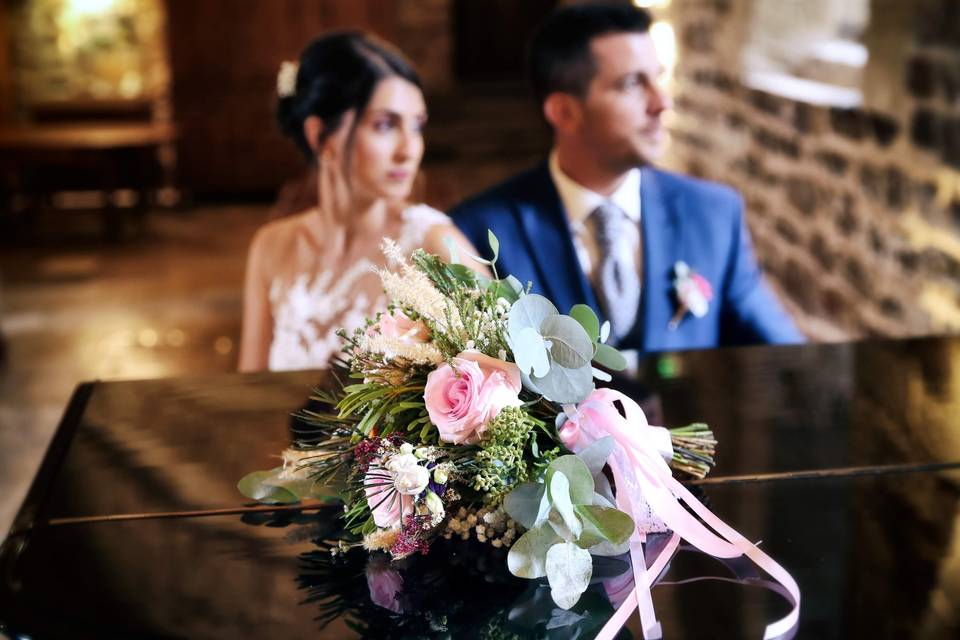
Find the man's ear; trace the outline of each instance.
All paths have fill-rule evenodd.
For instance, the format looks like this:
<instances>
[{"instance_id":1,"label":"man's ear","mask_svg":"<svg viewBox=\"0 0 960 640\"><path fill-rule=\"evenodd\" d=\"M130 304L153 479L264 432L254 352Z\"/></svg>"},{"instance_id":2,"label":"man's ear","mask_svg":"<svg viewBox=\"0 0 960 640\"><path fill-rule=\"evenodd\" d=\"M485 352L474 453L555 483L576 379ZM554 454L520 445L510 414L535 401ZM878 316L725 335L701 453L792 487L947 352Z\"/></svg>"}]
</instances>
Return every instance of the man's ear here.
<instances>
[{"instance_id":1,"label":"man's ear","mask_svg":"<svg viewBox=\"0 0 960 640\"><path fill-rule=\"evenodd\" d=\"M324 130L323 122L321 118L312 114L304 120L303 127L304 136L314 155L318 154L320 150L320 144L319 139Z\"/></svg>"},{"instance_id":2,"label":"man's ear","mask_svg":"<svg viewBox=\"0 0 960 640\"><path fill-rule=\"evenodd\" d=\"M582 110L579 100L571 94L560 92L555 92L548 95L543 104L543 114L548 123L559 133L573 133L578 129L582 120Z\"/></svg>"}]
</instances>

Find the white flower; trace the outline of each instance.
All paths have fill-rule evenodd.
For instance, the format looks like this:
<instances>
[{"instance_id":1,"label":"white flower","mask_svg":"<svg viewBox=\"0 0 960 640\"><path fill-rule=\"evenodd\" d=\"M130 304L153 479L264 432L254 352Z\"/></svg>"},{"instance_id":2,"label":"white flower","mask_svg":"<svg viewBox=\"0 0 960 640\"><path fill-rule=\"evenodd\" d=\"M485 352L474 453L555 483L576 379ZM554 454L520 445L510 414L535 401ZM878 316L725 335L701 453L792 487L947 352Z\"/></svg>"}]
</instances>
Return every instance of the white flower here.
<instances>
[{"instance_id":1,"label":"white flower","mask_svg":"<svg viewBox=\"0 0 960 640\"><path fill-rule=\"evenodd\" d=\"M296 92L296 84L299 66L297 62L287 61L283 61L278 72L277 79L277 93L279 97L284 98L293 96Z\"/></svg>"},{"instance_id":2,"label":"white flower","mask_svg":"<svg viewBox=\"0 0 960 640\"><path fill-rule=\"evenodd\" d=\"M427 486L430 479L430 471L419 465L416 457L410 452L391 457L386 466L394 475L393 485L399 493L406 495L419 495Z\"/></svg>"},{"instance_id":3,"label":"white flower","mask_svg":"<svg viewBox=\"0 0 960 640\"><path fill-rule=\"evenodd\" d=\"M414 448L412 444L404 442L400 447L400 452L403 454L409 454L413 453Z\"/></svg>"},{"instance_id":4,"label":"white flower","mask_svg":"<svg viewBox=\"0 0 960 640\"><path fill-rule=\"evenodd\" d=\"M448 474L446 470L441 466L436 466L433 471L433 478L436 483L442 485L447 483L448 479Z\"/></svg>"}]
</instances>

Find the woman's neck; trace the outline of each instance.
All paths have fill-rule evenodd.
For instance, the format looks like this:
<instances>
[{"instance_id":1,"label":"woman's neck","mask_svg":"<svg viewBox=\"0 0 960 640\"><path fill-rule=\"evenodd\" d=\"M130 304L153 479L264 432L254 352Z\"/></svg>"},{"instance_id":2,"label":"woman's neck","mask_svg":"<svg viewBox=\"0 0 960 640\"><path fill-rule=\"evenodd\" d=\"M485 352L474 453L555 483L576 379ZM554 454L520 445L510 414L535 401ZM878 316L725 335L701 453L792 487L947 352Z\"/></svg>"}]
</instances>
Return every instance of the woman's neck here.
<instances>
[{"instance_id":1,"label":"woman's neck","mask_svg":"<svg viewBox=\"0 0 960 640\"><path fill-rule=\"evenodd\" d=\"M312 233L320 245L336 252L347 252L355 238L382 234L389 222L391 208L384 198L372 200L355 200L349 213L341 216L317 207L308 218L308 223Z\"/></svg>"}]
</instances>

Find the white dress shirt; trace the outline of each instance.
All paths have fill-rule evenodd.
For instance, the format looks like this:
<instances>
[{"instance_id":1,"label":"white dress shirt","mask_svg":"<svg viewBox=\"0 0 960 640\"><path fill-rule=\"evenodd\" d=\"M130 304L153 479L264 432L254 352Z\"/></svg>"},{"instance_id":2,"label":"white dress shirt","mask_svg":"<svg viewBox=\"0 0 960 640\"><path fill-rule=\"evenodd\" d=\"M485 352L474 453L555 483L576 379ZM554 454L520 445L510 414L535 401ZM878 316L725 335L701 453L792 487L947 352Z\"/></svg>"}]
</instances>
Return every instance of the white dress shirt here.
<instances>
[{"instance_id":1,"label":"white dress shirt","mask_svg":"<svg viewBox=\"0 0 960 640\"><path fill-rule=\"evenodd\" d=\"M599 251L592 224L588 223L589 216L597 207L605 203L612 203L619 207L634 224L626 226L627 242L633 248L638 274L642 279L641 208L640 185L641 173L638 168L631 170L622 181L612 195L605 196L584 187L565 174L559 166L555 149L549 156L549 172L568 217L573 234L574 245L581 268L593 284L593 266L599 263Z\"/></svg>"}]
</instances>

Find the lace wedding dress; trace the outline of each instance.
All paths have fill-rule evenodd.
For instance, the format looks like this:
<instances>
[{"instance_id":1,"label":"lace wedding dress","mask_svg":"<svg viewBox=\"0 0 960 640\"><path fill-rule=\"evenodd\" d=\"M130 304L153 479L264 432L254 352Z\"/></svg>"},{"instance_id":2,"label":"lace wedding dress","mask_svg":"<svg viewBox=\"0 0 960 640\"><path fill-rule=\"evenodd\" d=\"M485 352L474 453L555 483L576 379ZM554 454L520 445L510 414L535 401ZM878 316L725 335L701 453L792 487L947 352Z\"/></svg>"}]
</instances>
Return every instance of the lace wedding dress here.
<instances>
[{"instance_id":1,"label":"lace wedding dress","mask_svg":"<svg viewBox=\"0 0 960 640\"><path fill-rule=\"evenodd\" d=\"M352 263L314 273L300 273L290 279L276 277L270 284L269 297L274 325L268 363L269 370L295 370L327 367L331 359L342 347L342 341L335 333L341 327L349 331L364 325L365 319L386 308L387 301L373 268L386 266L382 254L362 258ZM428 230L437 224L450 224L450 219L442 212L422 204L409 207L403 212L399 237L394 238L406 255L421 247Z\"/></svg>"}]
</instances>

